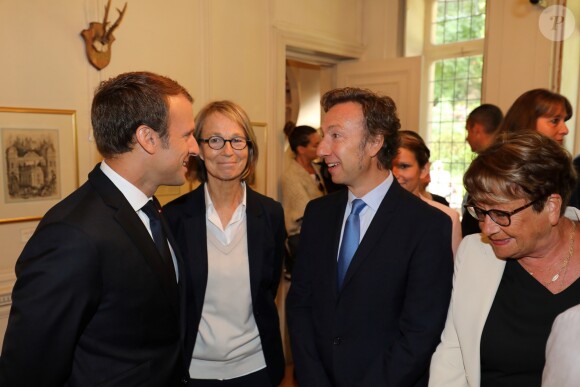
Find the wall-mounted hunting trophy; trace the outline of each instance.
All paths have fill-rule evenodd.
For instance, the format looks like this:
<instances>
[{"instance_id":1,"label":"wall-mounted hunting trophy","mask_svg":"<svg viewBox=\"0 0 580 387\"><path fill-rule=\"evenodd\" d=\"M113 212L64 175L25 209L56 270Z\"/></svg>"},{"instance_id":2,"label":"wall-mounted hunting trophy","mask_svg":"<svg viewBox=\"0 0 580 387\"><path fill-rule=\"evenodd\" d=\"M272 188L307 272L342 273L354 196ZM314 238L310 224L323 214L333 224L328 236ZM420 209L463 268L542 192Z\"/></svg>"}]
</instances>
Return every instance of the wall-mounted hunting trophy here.
<instances>
[{"instance_id":1,"label":"wall-mounted hunting trophy","mask_svg":"<svg viewBox=\"0 0 580 387\"><path fill-rule=\"evenodd\" d=\"M111 55L111 47L116 38L113 35L114 30L120 25L127 8L127 4L126 2L122 10L117 9L119 15L116 21L109 27L108 15L111 3L111 0L109 0L107 5L105 7L105 12L103 22L91 22L88 29L83 30L81 34L85 41L87 57L91 64L100 71L110 63Z\"/></svg>"}]
</instances>

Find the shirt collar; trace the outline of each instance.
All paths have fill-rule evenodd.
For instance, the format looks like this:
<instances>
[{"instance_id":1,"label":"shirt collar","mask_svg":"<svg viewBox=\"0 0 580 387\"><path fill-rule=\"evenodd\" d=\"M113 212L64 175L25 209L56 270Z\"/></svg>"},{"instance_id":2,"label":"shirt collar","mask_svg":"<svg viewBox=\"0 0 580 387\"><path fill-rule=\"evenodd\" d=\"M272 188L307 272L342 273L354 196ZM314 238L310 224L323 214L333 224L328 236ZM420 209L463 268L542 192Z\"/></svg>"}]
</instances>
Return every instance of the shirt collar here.
<instances>
[{"instance_id":1,"label":"shirt collar","mask_svg":"<svg viewBox=\"0 0 580 387\"><path fill-rule=\"evenodd\" d=\"M207 211L211 208L213 211L214 207L214 206L210 195L208 190L207 183L205 183L204 186L204 193L205 197L206 211ZM243 193L242 199L240 204L244 207L246 207L246 183L243 181L241 182Z\"/></svg>"},{"instance_id":2,"label":"shirt collar","mask_svg":"<svg viewBox=\"0 0 580 387\"><path fill-rule=\"evenodd\" d=\"M369 207L376 212L384 198L391 186L394 180L392 171L390 172L387 178L381 183L376 187L361 198L365 203ZM349 190L348 193L348 204L351 205L353 200L358 198Z\"/></svg>"},{"instance_id":3,"label":"shirt collar","mask_svg":"<svg viewBox=\"0 0 580 387\"><path fill-rule=\"evenodd\" d=\"M115 171L103 160L100 165L101 170L121 192L128 201L132 208L136 211L140 210L150 199L140 190Z\"/></svg>"}]
</instances>

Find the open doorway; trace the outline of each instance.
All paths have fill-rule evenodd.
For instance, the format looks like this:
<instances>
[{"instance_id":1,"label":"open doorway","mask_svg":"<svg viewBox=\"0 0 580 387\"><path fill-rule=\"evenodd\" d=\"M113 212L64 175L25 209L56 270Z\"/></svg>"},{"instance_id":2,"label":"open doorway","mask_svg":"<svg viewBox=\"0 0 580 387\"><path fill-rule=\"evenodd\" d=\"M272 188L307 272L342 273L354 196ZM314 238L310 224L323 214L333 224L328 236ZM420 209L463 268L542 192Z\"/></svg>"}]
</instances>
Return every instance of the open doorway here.
<instances>
[{"instance_id":1,"label":"open doorway","mask_svg":"<svg viewBox=\"0 0 580 387\"><path fill-rule=\"evenodd\" d=\"M285 69L285 120L284 131L285 135L284 150L284 156L282 162L282 174L295 157L289 145L288 136L295 126L305 125L320 129L321 115L320 98L322 94L321 83L321 65L287 58ZM287 263L285 261L285 273L279 290L278 307L281 320L281 328L285 357L287 364L286 378L281 385L294 387L297 385L294 379L292 370L293 364L288 331L286 323L284 302L291 283ZM285 260L290 258L285 256Z\"/></svg>"},{"instance_id":2,"label":"open doorway","mask_svg":"<svg viewBox=\"0 0 580 387\"><path fill-rule=\"evenodd\" d=\"M321 88L320 86L321 70L321 66L292 59L287 59L286 64L286 105L285 116L286 122L290 121L298 125L308 125L319 129L321 116L320 107Z\"/></svg>"}]
</instances>

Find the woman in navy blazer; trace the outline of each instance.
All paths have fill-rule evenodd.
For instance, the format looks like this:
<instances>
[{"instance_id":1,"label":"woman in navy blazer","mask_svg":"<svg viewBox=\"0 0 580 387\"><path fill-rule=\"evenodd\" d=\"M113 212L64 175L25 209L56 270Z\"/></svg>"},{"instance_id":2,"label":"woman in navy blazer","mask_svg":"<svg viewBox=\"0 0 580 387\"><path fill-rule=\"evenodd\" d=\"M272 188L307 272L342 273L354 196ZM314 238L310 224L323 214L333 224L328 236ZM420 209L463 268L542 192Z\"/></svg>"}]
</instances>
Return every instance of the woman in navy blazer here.
<instances>
[{"instance_id":1,"label":"woman in navy blazer","mask_svg":"<svg viewBox=\"0 0 580 387\"><path fill-rule=\"evenodd\" d=\"M249 385L258 387L277 386L283 377L284 361L279 323L275 299L281 274L285 231L283 209L279 203L252 190L245 182L254 171L258 153L255 135L246 113L237 105L229 101L217 101L205 106L196 117L195 136L200 145L200 155L193 169L202 183L198 188L166 205L164 211L184 258L187 293L186 355L190 360L190 386L208 386L218 380L225 386Z\"/></svg>"}]
</instances>

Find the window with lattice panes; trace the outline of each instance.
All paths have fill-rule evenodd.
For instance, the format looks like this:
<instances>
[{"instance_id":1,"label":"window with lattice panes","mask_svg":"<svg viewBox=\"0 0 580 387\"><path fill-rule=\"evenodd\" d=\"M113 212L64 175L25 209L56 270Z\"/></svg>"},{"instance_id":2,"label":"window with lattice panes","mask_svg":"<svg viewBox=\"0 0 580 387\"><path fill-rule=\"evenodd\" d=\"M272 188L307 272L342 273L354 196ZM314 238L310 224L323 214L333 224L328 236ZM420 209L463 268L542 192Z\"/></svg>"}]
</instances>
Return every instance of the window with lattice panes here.
<instances>
[{"instance_id":1,"label":"window with lattice panes","mask_svg":"<svg viewBox=\"0 0 580 387\"><path fill-rule=\"evenodd\" d=\"M430 192L444 196L453 208L460 209L464 193L462 182L463 175L474 155L466 141L465 121L470 111L481 104L481 95L483 59L483 42L485 30L485 0L431 0L431 7L426 7L427 33L425 41L424 54L426 59L428 84L427 93L427 142L431 152L431 182L428 188Z\"/></svg>"}]
</instances>

